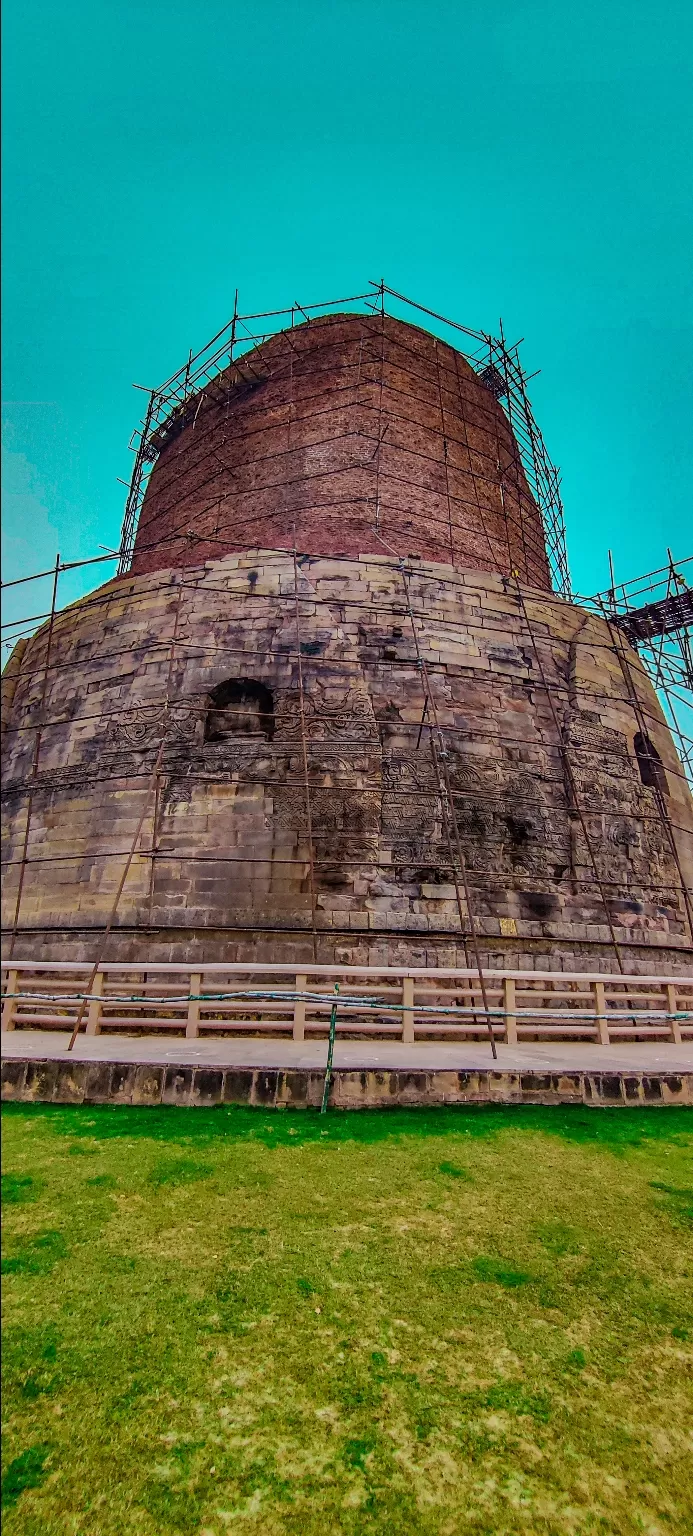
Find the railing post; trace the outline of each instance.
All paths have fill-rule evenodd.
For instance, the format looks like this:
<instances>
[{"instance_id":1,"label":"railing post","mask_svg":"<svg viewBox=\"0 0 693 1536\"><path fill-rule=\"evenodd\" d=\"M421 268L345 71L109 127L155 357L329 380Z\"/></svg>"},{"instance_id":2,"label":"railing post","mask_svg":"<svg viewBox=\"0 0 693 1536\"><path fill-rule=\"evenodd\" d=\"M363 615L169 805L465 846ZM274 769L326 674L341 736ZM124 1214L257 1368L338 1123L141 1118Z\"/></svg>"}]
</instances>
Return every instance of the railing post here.
<instances>
[{"instance_id":1,"label":"railing post","mask_svg":"<svg viewBox=\"0 0 693 1536\"><path fill-rule=\"evenodd\" d=\"M677 988L675 983L666 984L667 1010L673 1016L677 1011ZM671 1040L677 1044L682 1044L682 1039L679 1021L672 1016L669 1021Z\"/></svg>"},{"instance_id":2,"label":"railing post","mask_svg":"<svg viewBox=\"0 0 693 1536\"><path fill-rule=\"evenodd\" d=\"M296 996L294 1003L293 1026L293 1040L301 1042L305 1039L306 1001L305 997ZM304 974L297 974L295 980L295 990L297 994L304 993L307 989L308 977Z\"/></svg>"},{"instance_id":3,"label":"railing post","mask_svg":"<svg viewBox=\"0 0 693 1536\"><path fill-rule=\"evenodd\" d=\"M610 1042L606 1011L605 985L602 980L592 982L591 987L594 999L594 1004L598 1033L598 1044L608 1046Z\"/></svg>"},{"instance_id":4,"label":"railing post","mask_svg":"<svg viewBox=\"0 0 693 1536\"><path fill-rule=\"evenodd\" d=\"M7 978L6 998L3 1005L2 1016L2 1028L5 1032L15 1029L15 1016L17 1005L17 997L16 999L18 974L17 970L9 970Z\"/></svg>"},{"instance_id":5,"label":"railing post","mask_svg":"<svg viewBox=\"0 0 693 1536\"><path fill-rule=\"evenodd\" d=\"M200 1006L200 995L202 978L200 973L190 973L189 998L186 1026L186 1038L196 1038L199 1034Z\"/></svg>"},{"instance_id":6,"label":"railing post","mask_svg":"<svg viewBox=\"0 0 693 1536\"><path fill-rule=\"evenodd\" d=\"M410 977L404 977L402 983L402 1043L414 1043L415 1039L414 990L414 979Z\"/></svg>"},{"instance_id":7,"label":"railing post","mask_svg":"<svg viewBox=\"0 0 693 1536\"><path fill-rule=\"evenodd\" d=\"M516 986L515 979L510 977L503 977L503 1004L505 1012L505 1040L508 1045L517 1045L517 1020L515 1012L516 1004Z\"/></svg>"},{"instance_id":8,"label":"railing post","mask_svg":"<svg viewBox=\"0 0 693 1536\"><path fill-rule=\"evenodd\" d=\"M101 999L103 994L104 974L100 969L93 978L87 1017L86 1035L96 1035L100 1032L102 1007Z\"/></svg>"}]
</instances>

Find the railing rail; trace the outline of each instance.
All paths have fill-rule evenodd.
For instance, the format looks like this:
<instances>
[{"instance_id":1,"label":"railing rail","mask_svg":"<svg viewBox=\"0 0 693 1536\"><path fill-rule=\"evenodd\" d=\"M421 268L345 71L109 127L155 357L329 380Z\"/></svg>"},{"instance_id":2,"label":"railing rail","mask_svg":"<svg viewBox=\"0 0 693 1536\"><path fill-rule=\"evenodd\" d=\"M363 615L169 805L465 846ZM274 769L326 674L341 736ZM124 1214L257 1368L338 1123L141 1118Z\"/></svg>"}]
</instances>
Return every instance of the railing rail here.
<instances>
[{"instance_id":1,"label":"railing rail","mask_svg":"<svg viewBox=\"0 0 693 1536\"><path fill-rule=\"evenodd\" d=\"M292 1037L295 1041L328 1034L335 980L339 982L337 1033L343 1037L395 1038L407 1042L488 1037L488 1020L478 971L461 969L252 963L102 963L88 992L90 963L11 961L2 963L2 1029L72 1030L86 997L83 1026L87 1036L102 1033L152 1034L164 1031L192 1038L214 1034ZM553 1039L591 1040L604 1045L634 1039L679 1043L693 1037L693 978L573 972L489 970L482 973L494 1036L507 1043Z\"/></svg>"}]
</instances>

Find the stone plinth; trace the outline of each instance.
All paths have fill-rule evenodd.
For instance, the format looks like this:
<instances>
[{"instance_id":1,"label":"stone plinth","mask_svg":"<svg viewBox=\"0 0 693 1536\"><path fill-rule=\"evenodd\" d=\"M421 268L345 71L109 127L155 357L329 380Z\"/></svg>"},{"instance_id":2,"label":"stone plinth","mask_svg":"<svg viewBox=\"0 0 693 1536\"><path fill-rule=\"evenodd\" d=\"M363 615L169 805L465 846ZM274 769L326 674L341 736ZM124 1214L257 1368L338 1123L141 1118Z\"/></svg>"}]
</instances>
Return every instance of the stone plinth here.
<instances>
[{"instance_id":1,"label":"stone plinth","mask_svg":"<svg viewBox=\"0 0 693 1536\"><path fill-rule=\"evenodd\" d=\"M4 924L13 927L30 789L31 819L15 955L73 958L95 955L145 801L143 832L119 906L109 958L294 960L313 955L313 928L320 959L351 963L465 964L461 925L470 930L470 915L458 900L450 848L459 840L469 872L472 912L486 964L579 968L578 960L616 969L604 899L630 971L686 969L691 953L679 871L691 882L693 807L659 703L634 651L627 661L661 771L662 792L644 781L634 742L639 725L606 623L551 593L491 574L421 560L407 564L415 637L399 561L383 554L340 559L299 553L297 590L291 553L255 549L182 570L161 570L117 579L57 616L42 708L47 627L30 640L19 661L6 737ZM431 742L433 729L450 785L445 792ZM167 739L158 779L148 791L162 733ZM36 728L43 721L38 776L32 779ZM426 704L420 657L426 665L435 718Z\"/></svg>"}]
</instances>

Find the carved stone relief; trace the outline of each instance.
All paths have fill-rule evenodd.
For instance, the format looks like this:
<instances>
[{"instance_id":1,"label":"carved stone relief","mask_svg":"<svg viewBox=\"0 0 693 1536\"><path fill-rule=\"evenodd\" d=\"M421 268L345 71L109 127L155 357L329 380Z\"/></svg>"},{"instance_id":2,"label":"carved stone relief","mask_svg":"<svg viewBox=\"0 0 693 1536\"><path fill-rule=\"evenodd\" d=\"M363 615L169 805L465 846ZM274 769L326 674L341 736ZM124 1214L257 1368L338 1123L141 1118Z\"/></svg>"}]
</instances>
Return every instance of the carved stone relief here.
<instances>
[{"instance_id":1,"label":"carved stone relief","mask_svg":"<svg viewBox=\"0 0 693 1536\"><path fill-rule=\"evenodd\" d=\"M193 743L200 738L205 704L202 700L173 705L167 714L165 703L151 704L136 704L110 720L106 732L106 747L117 750L146 748L159 745L164 734L167 742Z\"/></svg>"},{"instance_id":2,"label":"carved stone relief","mask_svg":"<svg viewBox=\"0 0 693 1536\"><path fill-rule=\"evenodd\" d=\"M378 741L378 733L370 695L364 691L351 689L339 699L331 699L323 693L305 691L303 702L303 719L306 738L312 740L332 740L345 737L351 740L363 740ZM301 739L302 732L300 692L295 688L277 693L275 705L275 737L284 740Z\"/></svg>"}]
</instances>

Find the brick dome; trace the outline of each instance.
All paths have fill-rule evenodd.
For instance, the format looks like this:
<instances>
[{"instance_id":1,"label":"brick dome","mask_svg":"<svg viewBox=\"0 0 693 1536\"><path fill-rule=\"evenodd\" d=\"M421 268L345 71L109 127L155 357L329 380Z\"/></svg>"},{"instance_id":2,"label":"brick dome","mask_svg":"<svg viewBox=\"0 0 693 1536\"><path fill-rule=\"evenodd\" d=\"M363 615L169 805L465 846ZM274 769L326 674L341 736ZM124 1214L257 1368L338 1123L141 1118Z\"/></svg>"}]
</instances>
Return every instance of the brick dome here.
<instances>
[{"instance_id":1,"label":"brick dome","mask_svg":"<svg viewBox=\"0 0 693 1536\"><path fill-rule=\"evenodd\" d=\"M225 370L169 418L154 444L159 450L141 510L131 570L136 574L213 559L248 548L291 549L313 555L396 554L447 563L461 569L518 574L529 586L550 590L551 583L540 514L526 482L516 441L502 407L462 354L425 331L390 316L343 314L316 319L278 334Z\"/></svg>"}]
</instances>

